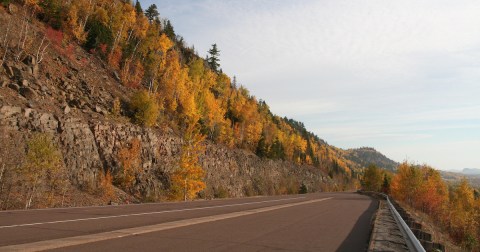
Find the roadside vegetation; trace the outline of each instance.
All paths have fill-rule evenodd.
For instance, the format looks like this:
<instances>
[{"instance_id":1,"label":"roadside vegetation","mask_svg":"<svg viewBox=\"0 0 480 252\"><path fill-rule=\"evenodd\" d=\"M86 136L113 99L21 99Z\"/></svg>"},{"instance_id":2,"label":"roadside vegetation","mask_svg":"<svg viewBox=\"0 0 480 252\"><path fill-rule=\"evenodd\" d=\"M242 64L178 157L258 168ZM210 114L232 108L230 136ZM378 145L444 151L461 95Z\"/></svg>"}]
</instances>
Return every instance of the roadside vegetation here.
<instances>
[{"instance_id":1,"label":"roadside vegetation","mask_svg":"<svg viewBox=\"0 0 480 252\"><path fill-rule=\"evenodd\" d=\"M29 57L34 58L37 65L46 64L43 56L52 49L65 60L76 60L75 52L80 45L92 58L100 59L116 79L129 91L128 100L115 99L110 112L115 117L128 117L131 122L146 127L171 130L189 142L188 132L193 130L205 140L228 147L248 150L263 158L288 161L296 164L313 166L325 173L333 183L324 190L343 190L356 188L358 184L358 172L362 167L358 163L347 158L348 152L329 145L317 136L307 130L303 123L273 114L266 102L256 97L234 77L228 76L221 68L221 49L213 42L206 58L200 57L193 45L188 45L181 36L176 33L170 20L160 16L161 10L154 4L144 9L139 1L111 0L83 0L73 1L51 0L2 0L0 4L1 11L8 12L10 20L2 31L2 40L0 44L0 64L10 60L20 62ZM119 157L122 162L121 172L116 174L117 169L109 166L99 177L99 183L104 184L111 180L113 184L127 191L132 188L130 181L135 173L135 161L131 165L127 155ZM200 147L193 146L183 149L188 157L182 156L182 162L193 162L195 153L188 150ZM177 174L171 177L172 188L178 188ZM199 170L187 168L192 172L189 176L201 178ZM296 189L287 191L297 191L300 185L290 185ZM191 188L204 188L199 183ZM86 57L81 63L85 65L89 63ZM135 147L132 142L132 146L123 146L127 149ZM179 163L179 167L191 167Z\"/></svg>"},{"instance_id":2,"label":"roadside vegetation","mask_svg":"<svg viewBox=\"0 0 480 252\"><path fill-rule=\"evenodd\" d=\"M477 252L480 248L480 196L478 189L474 189L465 178L460 183L454 184L445 182L440 176L440 172L427 165L418 165L405 162L399 165L395 174L391 174L373 165L366 169L364 177L362 181L365 190L375 191L388 193L396 200L428 215L444 232L449 234L453 241L464 249ZM391 176L391 182L387 182L389 176Z\"/></svg>"}]
</instances>

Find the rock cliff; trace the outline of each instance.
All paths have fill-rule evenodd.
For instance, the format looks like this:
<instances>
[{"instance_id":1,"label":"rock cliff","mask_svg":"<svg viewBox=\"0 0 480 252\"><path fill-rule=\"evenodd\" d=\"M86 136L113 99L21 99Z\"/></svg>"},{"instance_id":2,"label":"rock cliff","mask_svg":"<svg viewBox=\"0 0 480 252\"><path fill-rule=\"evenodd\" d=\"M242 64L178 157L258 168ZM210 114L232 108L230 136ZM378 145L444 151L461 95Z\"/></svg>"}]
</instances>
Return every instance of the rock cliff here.
<instances>
[{"instance_id":1,"label":"rock cliff","mask_svg":"<svg viewBox=\"0 0 480 252\"><path fill-rule=\"evenodd\" d=\"M162 200L169 188L171 172L176 168L183 139L173 132L178 132L167 127L147 128L133 124L129 120L127 104L133 89L120 84L118 73L105 64L104 60L87 52L79 46L69 46L70 52L52 45L46 49L46 53L39 60L37 47L18 52L15 46L2 47L5 57L0 63L0 129L3 134L0 139L17 138L11 140L22 144L18 149L2 151L8 155L21 157L25 156L26 140L32 132L44 132L50 134L62 154L63 165L67 171L70 183L74 188L93 196L100 185L99 179L109 170L113 175L120 172L121 168L118 156L119 151L129 145L133 139L139 139L141 148L139 170L135 176L134 185L128 193L135 196L139 200ZM206 198L219 197L237 197L258 195L296 193L302 184L306 185L309 191L324 190L335 183L318 168L304 165L297 165L292 162L259 158L251 152L207 142L205 150L200 156L200 162L206 173L205 181L207 186L201 196ZM36 21L31 21L29 39L36 47L44 38L44 25ZM20 29L21 18L7 13L0 8L0 30L7 30L7 24L12 23L14 29ZM7 159L0 156L0 166L12 170L22 165L22 158ZM113 116L111 109L115 99L121 100L122 114ZM5 185L5 176L0 185L0 192L10 192L11 188ZM12 33L10 40L18 42L18 34Z\"/></svg>"},{"instance_id":2,"label":"rock cliff","mask_svg":"<svg viewBox=\"0 0 480 252\"><path fill-rule=\"evenodd\" d=\"M141 171L137 174L133 193L143 198L154 199L161 198L168 186L169 173L176 167L178 156L182 142L181 138L153 129L144 128L128 123L122 123L105 120L92 120L88 121L68 115L58 116L48 112L42 112L34 109L15 106L2 105L0 109L0 119L1 125L12 131L35 131L51 133L63 155L63 160L68 172L71 183L80 188L85 190L97 188L98 174L108 169L115 173L119 170L118 151L136 137L141 143ZM319 169L308 166L299 166L287 161L262 159L250 152L207 143L205 150L200 157L200 161L206 172L206 180L207 188L204 197L237 197L284 193L295 193L303 182L311 190L319 190L330 182Z\"/></svg>"}]
</instances>

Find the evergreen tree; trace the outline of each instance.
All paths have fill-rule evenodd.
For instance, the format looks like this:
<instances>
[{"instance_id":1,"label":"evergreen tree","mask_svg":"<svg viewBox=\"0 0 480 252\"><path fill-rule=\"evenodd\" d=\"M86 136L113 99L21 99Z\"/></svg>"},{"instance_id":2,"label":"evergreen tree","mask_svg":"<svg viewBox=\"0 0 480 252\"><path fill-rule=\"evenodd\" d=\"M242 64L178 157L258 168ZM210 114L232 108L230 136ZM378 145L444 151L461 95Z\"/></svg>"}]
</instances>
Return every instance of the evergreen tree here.
<instances>
[{"instance_id":1,"label":"evergreen tree","mask_svg":"<svg viewBox=\"0 0 480 252\"><path fill-rule=\"evenodd\" d=\"M218 73L220 64L219 63L220 59L219 61L220 52L217 48L217 44L213 44L211 49L208 51L209 55L208 57L207 55L207 62L210 68L211 69L216 72Z\"/></svg>"},{"instance_id":2,"label":"evergreen tree","mask_svg":"<svg viewBox=\"0 0 480 252\"><path fill-rule=\"evenodd\" d=\"M164 21L164 33L173 41L175 41L176 35L174 31L174 29L170 21L168 19Z\"/></svg>"},{"instance_id":3,"label":"evergreen tree","mask_svg":"<svg viewBox=\"0 0 480 252\"><path fill-rule=\"evenodd\" d=\"M308 189L306 185L303 183L302 183L299 189L299 194L304 194L308 193Z\"/></svg>"},{"instance_id":4,"label":"evergreen tree","mask_svg":"<svg viewBox=\"0 0 480 252\"><path fill-rule=\"evenodd\" d=\"M139 1L137 0L135 6L135 10L137 14L138 15L139 15L143 14L143 10ZM158 11L157 12L158 14Z\"/></svg>"},{"instance_id":5,"label":"evergreen tree","mask_svg":"<svg viewBox=\"0 0 480 252\"><path fill-rule=\"evenodd\" d=\"M154 20L155 20L159 19L159 15L160 15L158 11L157 6L155 4L151 4L153 5L149 6L145 12L145 15L151 24Z\"/></svg>"},{"instance_id":6,"label":"evergreen tree","mask_svg":"<svg viewBox=\"0 0 480 252\"><path fill-rule=\"evenodd\" d=\"M262 134L262 136L259 141L257 145L257 147L256 152L257 156L262 157L267 157L268 153L268 147L265 141L265 134Z\"/></svg>"},{"instance_id":7,"label":"evergreen tree","mask_svg":"<svg viewBox=\"0 0 480 252\"><path fill-rule=\"evenodd\" d=\"M234 74L233 79L231 84L231 88L236 89L237 89L237 79L235 75Z\"/></svg>"},{"instance_id":8,"label":"evergreen tree","mask_svg":"<svg viewBox=\"0 0 480 252\"><path fill-rule=\"evenodd\" d=\"M389 176L385 173L383 178L382 191L383 192L387 194L391 193L390 192L391 178L390 176Z\"/></svg>"}]
</instances>

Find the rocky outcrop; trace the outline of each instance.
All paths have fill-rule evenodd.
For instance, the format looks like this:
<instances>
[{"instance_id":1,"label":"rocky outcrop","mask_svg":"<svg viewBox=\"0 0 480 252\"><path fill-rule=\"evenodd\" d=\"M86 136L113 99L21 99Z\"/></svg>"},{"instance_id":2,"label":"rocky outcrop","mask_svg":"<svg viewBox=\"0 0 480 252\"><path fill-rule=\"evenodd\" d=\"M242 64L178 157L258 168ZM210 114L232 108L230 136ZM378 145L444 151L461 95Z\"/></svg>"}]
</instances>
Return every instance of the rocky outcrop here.
<instances>
[{"instance_id":1,"label":"rocky outcrop","mask_svg":"<svg viewBox=\"0 0 480 252\"><path fill-rule=\"evenodd\" d=\"M48 132L53 136L63 154L64 163L69 172L70 181L78 187L86 190L97 187L99 173L109 170L114 174L120 171L119 161L117 157L120 149L128 145L135 138L139 140L141 144L140 157L141 161L140 170L137 174L133 190L135 195L151 199L159 198L168 186L169 173L176 167L182 142L181 138L154 129L144 128L126 122L122 123L108 120L92 119L88 120L82 117L76 117L70 113L58 116L48 112L43 112L30 108L24 108L16 106L0 106L0 125L15 131L31 131ZM289 162L278 160L261 159L252 153L244 150L233 149L208 142L206 147L200 158L201 165L206 171L206 184L205 197L239 197L263 194L292 193L296 191L303 182L310 190L318 190L329 181L318 169L308 166L300 166Z\"/></svg>"}]
</instances>

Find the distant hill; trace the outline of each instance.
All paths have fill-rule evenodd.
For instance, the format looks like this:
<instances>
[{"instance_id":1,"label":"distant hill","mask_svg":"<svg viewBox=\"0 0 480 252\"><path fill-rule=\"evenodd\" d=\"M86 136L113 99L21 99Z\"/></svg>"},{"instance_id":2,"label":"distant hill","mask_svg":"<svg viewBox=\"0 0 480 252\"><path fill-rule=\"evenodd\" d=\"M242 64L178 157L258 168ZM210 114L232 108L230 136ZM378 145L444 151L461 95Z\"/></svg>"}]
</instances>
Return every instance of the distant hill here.
<instances>
[{"instance_id":1,"label":"distant hill","mask_svg":"<svg viewBox=\"0 0 480 252\"><path fill-rule=\"evenodd\" d=\"M448 171L440 171L441 176L444 180L453 184L457 184L458 183L464 178L466 178L473 187L480 188L480 174L468 174L463 172L465 171L459 172L461 171L456 172ZM475 169L473 170L477 170L479 169Z\"/></svg>"},{"instance_id":2,"label":"distant hill","mask_svg":"<svg viewBox=\"0 0 480 252\"><path fill-rule=\"evenodd\" d=\"M388 158L384 155L373 148L369 147L361 147L363 148L350 149L346 150L345 158L357 163L361 164L364 168L371 164L374 164L381 168L392 171L395 171L399 163L392 160Z\"/></svg>"},{"instance_id":3,"label":"distant hill","mask_svg":"<svg viewBox=\"0 0 480 252\"><path fill-rule=\"evenodd\" d=\"M480 175L480 169L476 168L464 168L462 171L463 174L468 175Z\"/></svg>"}]
</instances>

